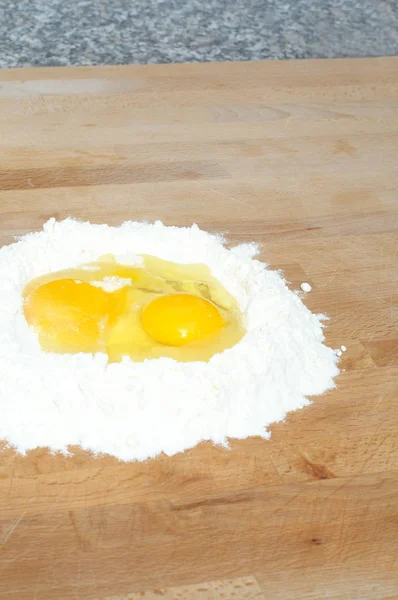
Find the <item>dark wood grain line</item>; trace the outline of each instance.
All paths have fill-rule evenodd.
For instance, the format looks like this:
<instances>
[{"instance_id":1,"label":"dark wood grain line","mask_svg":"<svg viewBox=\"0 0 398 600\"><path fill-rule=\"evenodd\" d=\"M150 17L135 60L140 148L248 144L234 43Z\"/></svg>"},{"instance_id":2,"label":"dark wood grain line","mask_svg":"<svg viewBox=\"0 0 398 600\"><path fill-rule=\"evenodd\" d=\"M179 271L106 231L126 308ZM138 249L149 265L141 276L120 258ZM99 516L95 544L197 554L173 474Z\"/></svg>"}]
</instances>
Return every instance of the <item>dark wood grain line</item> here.
<instances>
[{"instance_id":1,"label":"dark wood grain line","mask_svg":"<svg viewBox=\"0 0 398 600\"><path fill-rule=\"evenodd\" d=\"M181 162L158 162L141 164L99 165L86 165L52 168L35 168L11 170L0 170L0 187L2 191L52 188L118 184L147 183L168 182L176 180L184 180L188 181L221 178L229 178L230 174L224 167L211 161L185 161Z\"/></svg>"}]
</instances>

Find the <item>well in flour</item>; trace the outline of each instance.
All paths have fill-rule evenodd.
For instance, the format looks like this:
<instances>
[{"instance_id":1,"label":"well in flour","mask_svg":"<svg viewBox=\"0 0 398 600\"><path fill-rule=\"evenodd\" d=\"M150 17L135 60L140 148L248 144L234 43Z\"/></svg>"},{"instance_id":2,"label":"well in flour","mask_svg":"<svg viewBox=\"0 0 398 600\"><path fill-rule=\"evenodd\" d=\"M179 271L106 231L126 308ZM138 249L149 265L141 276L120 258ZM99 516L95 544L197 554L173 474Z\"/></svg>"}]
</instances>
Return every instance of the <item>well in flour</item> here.
<instances>
[{"instance_id":1,"label":"well in flour","mask_svg":"<svg viewBox=\"0 0 398 600\"><path fill-rule=\"evenodd\" d=\"M337 353L323 344L322 315L314 315L305 306L297 294L289 290L281 275L255 259L259 247L250 243L227 249L221 236L209 234L195 226L188 228L166 227L160 222L153 224L127 222L117 228L80 222L70 219L60 222L51 219L40 232L27 235L14 244L0 249L0 288L3 300L0 312L0 437L22 453L39 446L49 447L53 451L67 452L69 445L78 445L95 453L108 453L122 460L143 460L163 452L170 455L194 446L204 439L226 445L228 438L269 437L267 429L271 423L282 420L289 411L307 406L310 396L321 394L334 386L334 377L338 374ZM215 355L207 362L180 362L167 357L137 363L126 357L119 363L108 364L106 354L64 354L46 353L41 350L35 332L28 327L22 312L22 292L27 282L40 275L93 262L100 256L108 253L117 256L119 261L135 264L138 254L150 254L169 261L208 264L212 273L237 301L244 316L247 333L234 347Z\"/></svg>"}]
</instances>

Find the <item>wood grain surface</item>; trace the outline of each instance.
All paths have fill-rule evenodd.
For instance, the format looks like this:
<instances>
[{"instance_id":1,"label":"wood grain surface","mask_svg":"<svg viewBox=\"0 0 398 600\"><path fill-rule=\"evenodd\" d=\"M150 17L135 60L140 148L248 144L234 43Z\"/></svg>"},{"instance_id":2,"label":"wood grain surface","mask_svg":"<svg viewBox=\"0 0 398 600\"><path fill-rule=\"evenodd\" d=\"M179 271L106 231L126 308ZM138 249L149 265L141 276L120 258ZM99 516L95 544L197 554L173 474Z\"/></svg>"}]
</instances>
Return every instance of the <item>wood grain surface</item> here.
<instances>
[{"instance_id":1,"label":"wood grain surface","mask_svg":"<svg viewBox=\"0 0 398 600\"><path fill-rule=\"evenodd\" d=\"M305 280L314 288L304 299L311 310L328 314L327 342L334 347L346 344L336 388L273 427L271 441L254 438L232 442L230 451L205 443L182 454L135 464L121 464L111 457L94 458L76 448L72 457L52 456L42 447L23 457L6 448L0 449L0 598L10 600L87 600L153 598L230 598L376 600L398 598L398 286L397 282L398 212L398 59L277 62L104 68L7 70L0 73L0 245L12 242L13 236L39 229L47 218L72 216L116 225L127 219L162 219L166 224L189 225L195 222L208 230L226 232L232 243L254 240L262 244L262 259L284 272L295 290Z\"/></svg>"}]
</instances>

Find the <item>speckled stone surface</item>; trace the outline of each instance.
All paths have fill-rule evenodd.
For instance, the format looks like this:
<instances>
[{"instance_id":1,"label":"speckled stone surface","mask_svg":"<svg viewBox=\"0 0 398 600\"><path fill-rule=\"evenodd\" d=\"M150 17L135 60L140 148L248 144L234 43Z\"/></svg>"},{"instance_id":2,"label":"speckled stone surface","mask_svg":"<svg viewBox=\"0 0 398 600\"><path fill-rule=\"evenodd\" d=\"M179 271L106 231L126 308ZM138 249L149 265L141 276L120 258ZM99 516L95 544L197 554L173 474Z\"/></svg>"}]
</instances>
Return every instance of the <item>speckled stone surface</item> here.
<instances>
[{"instance_id":1,"label":"speckled stone surface","mask_svg":"<svg viewBox=\"0 0 398 600\"><path fill-rule=\"evenodd\" d=\"M185 62L323 57L346 57L392 55L398 54L398 0L118 0L0 0L0 67L84 65Z\"/></svg>"}]
</instances>

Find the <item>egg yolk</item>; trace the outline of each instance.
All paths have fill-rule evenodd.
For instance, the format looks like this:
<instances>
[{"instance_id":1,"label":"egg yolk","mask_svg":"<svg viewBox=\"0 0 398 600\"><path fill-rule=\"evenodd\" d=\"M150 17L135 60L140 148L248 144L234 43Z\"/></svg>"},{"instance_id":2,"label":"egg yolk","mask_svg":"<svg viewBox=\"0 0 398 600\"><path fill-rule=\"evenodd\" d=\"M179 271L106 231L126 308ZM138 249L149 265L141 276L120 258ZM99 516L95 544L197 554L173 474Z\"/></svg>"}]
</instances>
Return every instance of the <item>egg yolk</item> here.
<instances>
[{"instance_id":1,"label":"egg yolk","mask_svg":"<svg viewBox=\"0 0 398 600\"><path fill-rule=\"evenodd\" d=\"M47 282L35 289L25 302L24 310L26 319L37 330L42 348L48 351L68 353L85 352L96 352L101 344L101 337L106 328L123 309L123 297L120 293L112 297L100 288L93 286L86 282L78 282L71 279L61 279Z\"/></svg>"},{"instance_id":2,"label":"egg yolk","mask_svg":"<svg viewBox=\"0 0 398 600\"><path fill-rule=\"evenodd\" d=\"M120 361L127 356L136 362L150 358L169 357L179 361L205 361L215 354L233 346L242 338L245 332L242 323L242 316L235 300L211 274L209 268L204 265L181 265L143 254L140 266L119 264L112 255L105 255L95 262L75 268L48 274L32 280L26 285L23 295L23 308L26 321L33 328L44 351L57 353L100 352L106 353L110 362Z\"/></svg>"},{"instance_id":3,"label":"egg yolk","mask_svg":"<svg viewBox=\"0 0 398 600\"><path fill-rule=\"evenodd\" d=\"M164 345L179 346L196 341L208 339L221 329L224 324L223 318L214 304L203 298L188 294L171 294L158 297L151 301L144 307L141 318L144 329L153 339Z\"/></svg>"}]
</instances>

